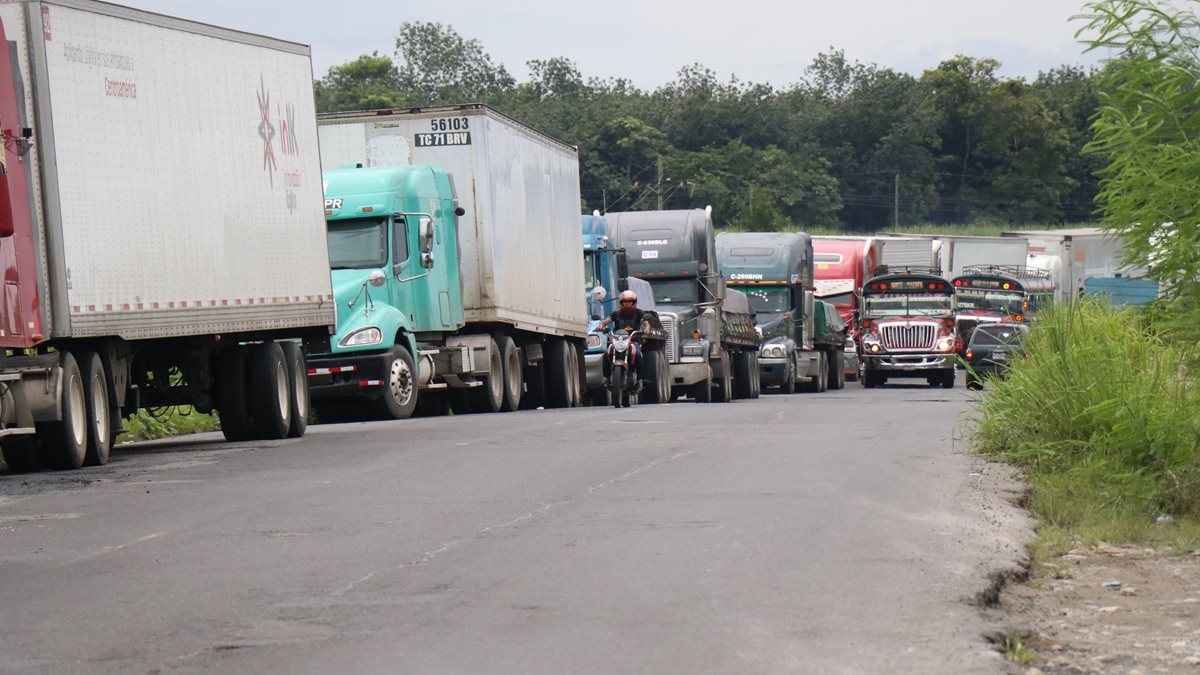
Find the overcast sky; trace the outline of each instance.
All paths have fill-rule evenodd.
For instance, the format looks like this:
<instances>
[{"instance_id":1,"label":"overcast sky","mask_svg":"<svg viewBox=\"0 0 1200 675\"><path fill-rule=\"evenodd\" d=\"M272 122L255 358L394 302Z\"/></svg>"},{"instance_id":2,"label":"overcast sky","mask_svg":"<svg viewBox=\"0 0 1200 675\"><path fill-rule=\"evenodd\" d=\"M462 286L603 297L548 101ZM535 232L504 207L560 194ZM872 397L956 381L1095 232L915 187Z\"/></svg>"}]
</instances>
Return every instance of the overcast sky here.
<instances>
[{"instance_id":1,"label":"overcast sky","mask_svg":"<svg viewBox=\"0 0 1200 675\"><path fill-rule=\"evenodd\" d=\"M320 78L332 67L373 51L392 56L400 23L407 21L435 21L450 25L467 39L477 39L496 62L503 63L518 80L526 79L525 61L562 56L574 61L584 76L623 77L648 90L672 80L681 66L698 62L715 70L722 81L734 75L741 80L783 86L796 82L815 55L832 47L844 50L849 60L878 64L916 75L957 54L998 59L1002 63L1001 76L1035 78L1038 72L1065 64L1096 64L1096 54L1085 55L1073 36L1079 24L1068 19L1081 11L1083 0L747 0L739 3L704 0L609 0L574 2L559 0L457 0L449 2L391 2L376 0L123 0L122 4L312 45L315 75Z\"/></svg>"}]
</instances>

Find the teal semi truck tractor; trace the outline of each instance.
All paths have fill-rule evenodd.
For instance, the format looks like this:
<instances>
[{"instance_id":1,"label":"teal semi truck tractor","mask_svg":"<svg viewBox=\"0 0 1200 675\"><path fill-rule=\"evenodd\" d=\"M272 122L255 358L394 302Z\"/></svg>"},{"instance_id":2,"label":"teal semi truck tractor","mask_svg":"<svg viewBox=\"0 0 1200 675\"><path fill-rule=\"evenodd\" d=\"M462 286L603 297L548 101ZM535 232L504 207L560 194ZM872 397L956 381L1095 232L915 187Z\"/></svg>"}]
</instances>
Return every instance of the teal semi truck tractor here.
<instances>
[{"instance_id":1,"label":"teal semi truck tractor","mask_svg":"<svg viewBox=\"0 0 1200 675\"><path fill-rule=\"evenodd\" d=\"M609 393L604 380L603 366L608 340L607 336L595 330L598 324L618 307L618 295L625 290L632 290L638 295L638 307L647 313L652 332L641 337L642 351L657 352L639 361L639 379L643 380L643 391L636 395L638 403L664 403L670 400L670 380L669 365L662 351L665 347L661 323L657 314L652 288L648 282L628 275L626 252L615 245L608 235L607 220L597 212L582 216L582 237L586 298L589 318L587 344L584 355L585 371L585 402L597 405L608 405Z\"/></svg>"},{"instance_id":2,"label":"teal semi truck tractor","mask_svg":"<svg viewBox=\"0 0 1200 675\"><path fill-rule=\"evenodd\" d=\"M664 352L669 364L673 398L687 395L700 402L725 402L737 398L755 398L759 394L758 359L759 341L752 307L743 292L726 289L726 281L717 272L711 206L704 209L610 213L606 214L610 235L618 245L626 250L631 277L647 280L652 287L665 336Z\"/></svg>"},{"instance_id":3,"label":"teal semi truck tractor","mask_svg":"<svg viewBox=\"0 0 1200 675\"><path fill-rule=\"evenodd\" d=\"M759 371L762 386L778 388L783 393L792 393L797 389L816 392L843 387L845 375L842 360L846 329L834 306L814 299L814 263L812 239L805 233L765 233L727 232L715 237L719 270L731 285L747 294L756 312L757 324L763 340L758 355Z\"/></svg>"},{"instance_id":4,"label":"teal semi truck tractor","mask_svg":"<svg viewBox=\"0 0 1200 675\"><path fill-rule=\"evenodd\" d=\"M310 357L309 377L317 412L336 419L368 407L375 417L398 419L420 412L427 414L510 411L523 407L571 407L582 401L583 350L587 329L579 229L579 182L576 150L485 107L472 105L407 112L378 111L322 115L318 121L325 180L325 206L338 326L331 352Z\"/></svg>"}]
</instances>

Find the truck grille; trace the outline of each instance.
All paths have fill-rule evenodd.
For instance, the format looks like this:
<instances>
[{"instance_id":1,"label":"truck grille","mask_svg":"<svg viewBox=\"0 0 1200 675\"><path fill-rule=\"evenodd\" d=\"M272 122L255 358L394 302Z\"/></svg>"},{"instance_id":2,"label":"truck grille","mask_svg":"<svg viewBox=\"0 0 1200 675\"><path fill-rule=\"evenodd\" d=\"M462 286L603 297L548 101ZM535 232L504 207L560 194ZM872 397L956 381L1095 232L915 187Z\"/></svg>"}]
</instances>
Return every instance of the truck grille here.
<instances>
[{"instance_id":1,"label":"truck grille","mask_svg":"<svg viewBox=\"0 0 1200 675\"><path fill-rule=\"evenodd\" d=\"M883 347L888 350L931 350L935 347L936 325L928 323L920 324L887 324L880 326L880 336Z\"/></svg>"},{"instance_id":2,"label":"truck grille","mask_svg":"<svg viewBox=\"0 0 1200 675\"><path fill-rule=\"evenodd\" d=\"M678 360L676 353L676 347L675 343L676 339L675 330L675 317L660 313L659 317L663 326L666 335L665 342L665 348L669 363L676 363Z\"/></svg>"}]
</instances>

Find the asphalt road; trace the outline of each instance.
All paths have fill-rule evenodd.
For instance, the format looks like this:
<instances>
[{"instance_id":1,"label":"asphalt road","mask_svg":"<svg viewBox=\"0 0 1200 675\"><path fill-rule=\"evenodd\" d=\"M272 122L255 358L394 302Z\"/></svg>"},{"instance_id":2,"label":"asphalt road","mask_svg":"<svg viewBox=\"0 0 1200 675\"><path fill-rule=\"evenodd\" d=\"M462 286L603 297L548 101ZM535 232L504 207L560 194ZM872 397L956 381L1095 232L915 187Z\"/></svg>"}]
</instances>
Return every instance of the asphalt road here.
<instances>
[{"instance_id":1,"label":"asphalt road","mask_svg":"<svg viewBox=\"0 0 1200 675\"><path fill-rule=\"evenodd\" d=\"M0 672L65 673L859 673L1001 673L1006 665L980 636L995 627L972 599L988 586L990 573L1015 566L1030 527L1010 500L1007 472L962 453L970 397L961 388L889 387L869 391L851 382L844 391L704 405L687 402L622 410L597 408L310 427L306 439L273 443L226 444L216 435L119 447L106 467L67 473L0 474Z\"/></svg>"}]
</instances>

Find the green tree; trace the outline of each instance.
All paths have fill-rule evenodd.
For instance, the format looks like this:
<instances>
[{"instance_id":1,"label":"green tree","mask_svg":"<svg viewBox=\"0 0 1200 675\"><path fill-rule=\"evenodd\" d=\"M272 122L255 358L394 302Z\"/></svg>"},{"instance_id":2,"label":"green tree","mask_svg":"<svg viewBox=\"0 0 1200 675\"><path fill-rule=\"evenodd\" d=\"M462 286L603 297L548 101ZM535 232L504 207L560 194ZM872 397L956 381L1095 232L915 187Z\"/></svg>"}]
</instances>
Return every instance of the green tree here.
<instances>
[{"instance_id":1,"label":"green tree","mask_svg":"<svg viewBox=\"0 0 1200 675\"><path fill-rule=\"evenodd\" d=\"M394 62L388 57L373 52L339 66L332 66L325 77L315 83L314 90L318 112L382 109L401 106L404 99L401 89L399 72Z\"/></svg>"},{"instance_id":2,"label":"green tree","mask_svg":"<svg viewBox=\"0 0 1200 675\"><path fill-rule=\"evenodd\" d=\"M1123 238L1129 263L1150 266L1150 276L1162 281L1165 300L1172 306L1170 326L1195 341L1200 337L1200 179L1200 98L1196 89L1200 76L1200 21L1194 13L1175 9L1171 4L1149 0L1104 0L1087 4L1080 34L1087 35L1091 49L1106 49L1111 56L1096 79L1102 105L1093 125L1094 139L1087 149L1106 158L1098 199L1106 227Z\"/></svg>"},{"instance_id":3,"label":"green tree","mask_svg":"<svg viewBox=\"0 0 1200 675\"><path fill-rule=\"evenodd\" d=\"M401 25L396 42L396 56L399 66L400 84L406 96L413 105L453 104L486 101L513 87L515 82L503 65L495 65L478 40L466 40L451 27L436 22L406 22Z\"/></svg>"}]
</instances>

